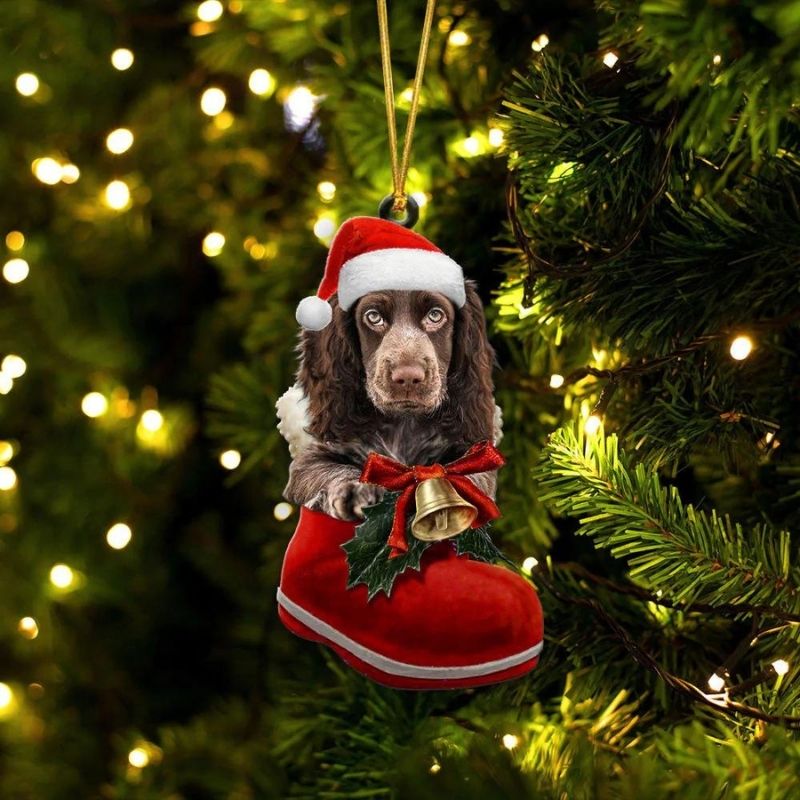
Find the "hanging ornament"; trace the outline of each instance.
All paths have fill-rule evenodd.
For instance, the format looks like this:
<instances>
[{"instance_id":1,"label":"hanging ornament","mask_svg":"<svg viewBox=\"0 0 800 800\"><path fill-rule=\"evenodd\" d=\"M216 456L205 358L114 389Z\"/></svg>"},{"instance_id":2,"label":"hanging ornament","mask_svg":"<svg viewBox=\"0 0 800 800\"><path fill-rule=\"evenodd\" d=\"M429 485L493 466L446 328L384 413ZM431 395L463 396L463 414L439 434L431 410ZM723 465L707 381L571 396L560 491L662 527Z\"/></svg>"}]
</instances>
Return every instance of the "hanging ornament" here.
<instances>
[{"instance_id":1,"label":"hanging ornament","mask_svg":"<svg viewBox=\"0 0 800 800\"><path fill-rule=\"evenodd\" d=\"M418 206L404 190L435 4L428 0L402 155L398 153L386 0L377 0L393 187L379 207L379 218L357 217L344 222L332 242L317 294L300 300L295 316L302 327L302 361L297 383L278 401L279 429L289 442L293 462L285 497L301 506L299 521L285 556L277 595L280 620L296 635L328 646L357 671L380 683L401 689L443 689L477 686L520 677L537 665L543 642L542 609L533 585L518 572L496 563L505 560L489 536L490 522L501 514L492 497L496 471L505 461L498 450L500 414L491 395L491 358L480 301L458 264L431 242L411 230L418 217ZM360 384L377 381L374 363L384 357L376 350L368 368L363 347L351 337L361 329L377 349L391 339L390 355L384 359L393 389L407 399L387 409L380 407L380 391ZM457 346L474 348L463 356L472 385L456 382L448 366L444 378L429 365L450 359ZM373 405L375 431L355 423L347 405L357 401ZM431 411L448 402L454 422L448 426L426 410L436 377L438 398ZM394 313L358 304L374 292L378 302L396 302ZM415 308L429 303L400 322L393 317L398 308ZM470 335L469 345L453 339Z\"/></svg>"}]
</instances>

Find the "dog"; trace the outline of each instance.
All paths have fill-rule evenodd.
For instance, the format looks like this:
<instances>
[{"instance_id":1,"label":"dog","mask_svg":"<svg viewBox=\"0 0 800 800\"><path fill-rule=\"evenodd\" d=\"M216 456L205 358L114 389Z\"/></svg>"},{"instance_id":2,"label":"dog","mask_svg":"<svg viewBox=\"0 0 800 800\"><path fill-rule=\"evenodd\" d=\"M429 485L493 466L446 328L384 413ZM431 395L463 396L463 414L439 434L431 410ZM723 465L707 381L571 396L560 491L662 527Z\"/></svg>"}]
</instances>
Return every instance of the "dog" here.
<instances>
[{"instance_id":1,"label":"dog","mask_svg":"<svg viewBox=\"0 0 800 800\"><path fill-rule=\"evenodd\" d=\"M281 432L289 439L293 458L284 497L291 502L348 521L364 518L364 508L381 500L383 488L358 481L368 454L374 451L409 465L443 464L462 456L474 442L500 439L500 415L494 401L492 373L496 358L487 336L483 306L472 281L465 281L466 303L459 309L444 295L434 291L388 290L367 293L345 312L333 295L331 323L321 331L302 330L299 346L300 363L296 386L278 402ZM494 498L497 474L493 471L469 476L484 493ZM288 407L299 402L299 423L296 411Z\"/></svg>"}]
</instances>

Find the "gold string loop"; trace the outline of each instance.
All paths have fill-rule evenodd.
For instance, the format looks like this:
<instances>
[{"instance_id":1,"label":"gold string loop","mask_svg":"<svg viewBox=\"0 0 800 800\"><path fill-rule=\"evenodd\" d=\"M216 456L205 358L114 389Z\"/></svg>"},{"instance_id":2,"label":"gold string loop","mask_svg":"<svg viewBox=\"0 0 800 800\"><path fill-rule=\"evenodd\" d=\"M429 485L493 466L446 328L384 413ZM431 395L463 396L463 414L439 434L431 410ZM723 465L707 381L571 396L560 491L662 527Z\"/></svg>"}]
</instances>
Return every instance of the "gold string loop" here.
<instances>
[{"instance_id":1,"label":"gold string loop","mask_svg":"<svg viewBox=\"0 0 800 800\"><path fill-rule=\"evenodd\" d=\"M435 6L435 0L428 0L427 3L412 93L410 108L404 137L402 157L398 159L398 144L390 47L387 5L387 0L377 0L380 40L390 154L391 160L394 204L392 210L398 213L404 212L406 208L406 196L405 187L408 170L414 130L418 108L419 98L428 51Z\"/></svg>"}]
</instances>

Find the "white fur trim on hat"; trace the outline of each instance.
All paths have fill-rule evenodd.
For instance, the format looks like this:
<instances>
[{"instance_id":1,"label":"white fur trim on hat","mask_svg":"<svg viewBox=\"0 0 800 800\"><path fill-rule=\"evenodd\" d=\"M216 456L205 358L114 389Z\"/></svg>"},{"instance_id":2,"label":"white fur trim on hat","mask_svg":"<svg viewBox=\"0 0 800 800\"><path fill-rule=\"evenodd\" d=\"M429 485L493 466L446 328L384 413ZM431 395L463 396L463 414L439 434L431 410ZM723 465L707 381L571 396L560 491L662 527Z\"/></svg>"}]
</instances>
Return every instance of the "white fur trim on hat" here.
<instances>
[{"instance_id":1,"label":"white fur trim on hat","mask_svg":"<svg viewBox=\"0 0 800 800\"><path fill-rule=\"evenodd\" d=\"M306 430L310 422L308 399L305 395L301 386L295 384L286 391L276 402L277 415L279 419L277 429L289 445L289 451L292 458L296 457L311 444L316 440Z\"/></svg>"},{"instance_id":2,"label":"white fur trim on hat","mask_svg":"<svg viewBox=\"0 0 800 800\"><path fill-rule=\"evenodd\" d=\"M458 307L463 307L466 301L463 272L460 266L445 253L409 248L388 248L360 254L347 261L341 268L338 285L338 299L341 309L346 310L359 298L372 291L391 290L426 290L439 292L447 297Z\"/></svg>"},{"instance_id":3,"label":"white fur trim on hat","mask_svg":"<svg viewBox=\"0 0 800 800\"><path fill-rule=\"evenodd\" d=\"M300 301L296 309L296 320L303 327L309 330L318 331L322 330L332 321L332 309L329 303L321 298L316 296L307 296Z\"/></svg>"}]
</instances>

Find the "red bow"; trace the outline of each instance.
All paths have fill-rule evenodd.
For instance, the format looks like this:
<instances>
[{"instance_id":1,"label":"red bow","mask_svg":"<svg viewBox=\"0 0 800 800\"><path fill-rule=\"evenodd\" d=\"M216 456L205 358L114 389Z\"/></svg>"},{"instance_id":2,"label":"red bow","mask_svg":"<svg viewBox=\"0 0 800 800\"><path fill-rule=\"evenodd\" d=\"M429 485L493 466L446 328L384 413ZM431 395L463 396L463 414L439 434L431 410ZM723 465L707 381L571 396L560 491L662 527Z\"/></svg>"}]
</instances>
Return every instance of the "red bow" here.
<instances>
[{"instance_id":1,"label":"red bow","mask_svg":"<svg viewBox=\"0 0 800 800\"><path fill-rule=\"evenodd\" d=\"M402 491L397 500L392 528L388 540L391 550L390 559L408 551L405 529L408 509L417 484L427 479L445 477L453 486L461 497L474 505L478 509L478 514L471 527L476 528L501 515L497 505L471 481L465 475L497 469L505 464L505 459L490 441L484 441L471 446L464 456L445 465L435 464L428 466L408 466L385 456L372 452L368 457L359 480L381 486L393 491Z\"/></svg>"}]
</instances>

